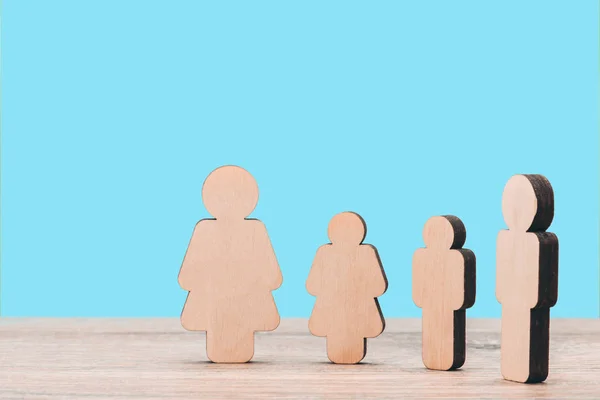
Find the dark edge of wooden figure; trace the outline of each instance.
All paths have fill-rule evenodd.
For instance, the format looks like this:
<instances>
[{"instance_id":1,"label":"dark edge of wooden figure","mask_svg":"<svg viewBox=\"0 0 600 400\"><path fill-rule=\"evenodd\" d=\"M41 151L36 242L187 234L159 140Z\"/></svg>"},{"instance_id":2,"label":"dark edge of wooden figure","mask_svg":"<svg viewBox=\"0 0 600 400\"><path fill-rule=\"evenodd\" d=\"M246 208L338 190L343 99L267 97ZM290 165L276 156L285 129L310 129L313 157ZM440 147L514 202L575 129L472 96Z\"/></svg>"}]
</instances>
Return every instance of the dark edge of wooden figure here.
<instances>
[{"instance_id":1,"label":"dark edge of wooden figure","mask_svg":"<svg viewBox=\"0 0 600 400\"><path fill-rule=\"evenodd\" d=\"M537 237L540 244L540 262L539 271L540 283L538 287L538 303L535 308L549 307L553 307L556 303L558 299L558 238L553 232L534 232Z\"/></svg>"},{"instance_id":2,"label":"dark edge of wooden figure","mask_svg":"<svg viewBox=\"0 0 600 400\"><path fill-rule=\"evenodd\" d=\"M387 291L388 287L388 281L381 259L379 253L377 249L374 245L368 244L363 244L363 245L371 247L374 252L380 269L385 283L384 293Z\"/></svg>"},{"instance_id":3,"label":"dark edge of wooden figure","mask_svg":"<svg viewBox=\"0 0 600 400\"><path fill-rule=\"evenodd\" d=\"M442 217L446 218L450 223L453 229L454 233L454 237L453 242L450 248L453 249L460 249L465 244L466 238L466 229L464 223L458 217L451 215L443 215Z\"/></svg>"},{"instance_id":4,"label":"dark edge of wooden figure","mask_svg":"<svg viewBox=\"0 0 600 400\"><path fill-rule=\"evenodd\" d=\"M453 364L451 370L457 369L463 366L466 360L466 309L474 305L476 293L476 258L474 252L468 249L455 249L463 255L464 263L464 301L460 309L454 311L454 339Z\"/></svg>"},{"instance_id":5,"label":"dark edge of wooden figure","mask_svg":"<svg viewBox=\"0 0 600 400\"><path fill-rule=\"evenodd\" d=\"M453 370L461 368L464 364L466 360L466 311L463 309L459 310L455 310L453 322L454 326L453 333L453 363L449 370Z\"/></svg>"},{"instance_id":6,"label":"dark edge of wooden figure","mask_svg":"<svg viewBox=\"0 0 600 400\"><path fill-rule=\"evenodd\" d=\"M367 233L367 226L365 221L359 213L353 212L352 213L359 217L363 225L365 234L363 238L360 243L360 245L368 246L372 249L374 253L385 283L384 293L388 290L388 280L378 251L376 247L371 244L363 243L366 237ZM374 300L380 317L382 322L382 330L380 334L385 330L386 324L385 319L378 301L377 297L375 297ZM367 340L365 337L365 356L367 349Z\"/></svg>"},{"instance_id":7,"label":"dark edge of wooden figure","mask_svg":"<svg viewBox=\"0 0 600 400\"><path fill-rule=\"evenodd\" d=\"M367 338L363 338L363 354L361 360L360 360L356 363L360 363L366 356L367 352L367 345L368 343Z\"/></svg>"},{"instance_id":8,"label":"dark edge of wooden figure","mask_svg":"<svg viewBox=\"0 0 600 400\"><path fill-rule=\"evenodd\" d=\"M524 175L529 181L534 191L537 201L537 211L531 225L527 231L530 232L539 232L546 231L551 224L554 216L554 193L551 185L547 178L542 175L532 174L526 174Z\"/></svg>"},{"instance_id":9,"label":"dark edge of wooden figure","mask_svg":"<svg viewBox=\"0 0 600 400\"><path fill-rule=\"evenodd\" d=\"M542 382L548 377L549 353L549 308L530 309L530 334L529 367L529 376L525 383L537 383Z\"/></svg>"},{"instance_id":10,"label":"dark edge of wooden figure","mask_svg":"<svg viewBox=\"0 0 600 400\"><path fill-rule=\"evenodd\" d=\"M388 282L382 262L377 249L374 245L368 244L363 244L361 245L368 246L373 250L375 255L385 283L384 294L388 288ZM377 297L374 297L374 301L382 323L382 329L380 334L384 332L386 327L386 322ZM364 352L363 359L366 355L367 351L367 342L368 344L367 338L364 338ZM366 231L366 224L365 229Z\"/></svg>"},{"instance_id":11,"label":"dark edge of wooden figure","mask_svg":"<svg viewBox=\"0 0 600 400\"><path fill-rule=\"evenodd\" d=\"M539 254L540 258L539 265L539 275L538 302L535 308L551 307L556 304L558 295L558 263L559 243L558 238L554 233L548 232L535 232L539 242Z\"/></svg>"},{"instance_id":12,"label":"dark edge of wooden figure","mask_svg":"<svg viewBox=\"0 0 600 400\"><path fill-rule=\"evenodd\" d=\"M549 363L549 339L550 307L554 305L557 300L558 264L558 239L555 234L547 232L534 232L538 239L539 243L539 280L538 305L530 311L530 343L529 366L529 376L526 383L537 383L542 382L548 377Z\"/></svg>"},{"instance_id":13,"label":"dark edge of wooden figure","mask_svg":"<svg viewBox=\"0 0 600 400\"><path fill-rule=\"evenodd\" d=\"M462 255L465 261L465 278L464 282L465 294L465 299L461 309L466 309L471 307L475 304L476 296L476 257L473 251L466 249L457 249Z\"/></svg>"},{"instance_id":14,"label":"dark edge of wooden figure","mask_svg":"<svg viewBox=\"0 0 600 400\"><path fill-rule=\"evenodd\" d=\"M544 381L548 377L549 357L549 340L550 308L556 304L558 292L558 239L556 235L545 231L550 227L554 216L554 194L552 186L546 177L536 174L524 174L532 185L537 201L537 211L531 225L527 231L535 234L539 242L539 270L538 303L530 312L530 343L529 366L529 376L526 383L536 383Z\"/></svg>"}]
</instances>

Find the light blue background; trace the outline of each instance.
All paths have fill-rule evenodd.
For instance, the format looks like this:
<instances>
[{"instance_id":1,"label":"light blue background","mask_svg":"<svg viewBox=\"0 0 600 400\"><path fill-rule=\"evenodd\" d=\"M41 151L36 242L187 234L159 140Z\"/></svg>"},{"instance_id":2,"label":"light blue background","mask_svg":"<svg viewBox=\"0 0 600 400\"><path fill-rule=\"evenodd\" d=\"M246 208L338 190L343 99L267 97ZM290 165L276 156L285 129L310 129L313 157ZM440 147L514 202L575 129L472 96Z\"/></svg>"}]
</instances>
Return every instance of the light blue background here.
<instances>
[{"instance_id":1,"label":"light blue background","mask_svg":"<svg viewBox=\"0 0 600 400\"><path fill-rule=\"evenodd\" d=\"M542 173L552 181L556 195L556 218L550 230L560 237L560 295L553 317L599 317L598 216L598 1L570 1L290 1L4 0L2 27L2 316L178 316L186 295L177 285L177 274L195 222L208 216L201 203L200 190L205 175L222 164L241 164L257 177L262 197L253 216L265 221L284 275L284 285L274 294L283 317L309 316L314 299L303 288L316 248L325 242L328 219L338 211L353 210L363 215L370 229L366 241L378 247L390 284L380 303L386 316L420 316L411 299L411 256L422 245L421 229L429 216L450 213L462 218L468 230L467 244L477 255L477 302L468 315L476 317L498 317L500 309L495 298L495 237L504 226L500 209L503 185L514 173Z\"/></svg>"}]
</instances>

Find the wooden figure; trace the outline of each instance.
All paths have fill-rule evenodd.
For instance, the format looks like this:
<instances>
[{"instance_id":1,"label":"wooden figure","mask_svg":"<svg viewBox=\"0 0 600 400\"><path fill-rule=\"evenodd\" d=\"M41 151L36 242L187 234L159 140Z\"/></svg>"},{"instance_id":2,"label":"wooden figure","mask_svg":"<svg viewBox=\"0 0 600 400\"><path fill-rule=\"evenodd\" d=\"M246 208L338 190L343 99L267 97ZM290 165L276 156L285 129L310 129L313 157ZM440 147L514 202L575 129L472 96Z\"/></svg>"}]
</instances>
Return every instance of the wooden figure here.
<instances>
[{"instance_id":1,"label":"wooden figure","mask_svg":"<svg viewBox=\"0 0 600 400\"><path fill-rule=\"evenodd\" d=\"M331 362L341 364L354 364L360 362L366 354L367 338L374 338L381 334L386 326L377 298L387 291L387 280L377 251L374 246L362 243L366 235L366 226L364 221L358 214L351 212L343 212L334 216L329 223L328 234L331 243L321 246L317 252L306 285L308 292L317 298L309 322L309 329L313 335L327 338L327 355Z\"/></svg>"},{"instance_id":2,"label":"wooden figure","mask_svg":"<svg viewBox=\"0 0 600 400\"><path fill-rule=\"evenodd\" d=\"M250 360L254 353L254 331L272 331L278 327L280 318L271 292L282 285L282 275L265 226L260 220L246 218L254 209L258 200L258 187L251 174L238 166L224 166L215 170L206 178L202 190L202 199L207 210L216 219L203 219L196 225L183 262L178 279L181 287L189 292L181 317L181 323L185 329L193 331L206 331L207 356L212 362L227 363L242 363Z\"/></svg>"},{"instance_id":3,"label":"wooden figure","mask_svg":"<svg viewBox=\"0 0 600 400\"><path fill-rule=\"evenodd\" d=\"M554 217L554 197L553 190L548 180L543 175L515 175L509 180L504 189L502 201L502 212L509 230L502 230L497 237L497 275L496 298L502 306L501 351L501 372L505 379L525 383L543 382L548 376L549 347L549 309L557 302L558 266L558 238L553 233L545 232L549 227Z\"/></svg>"},{"instance_id":4,"label":"wooden figure","mask_svg":"<svg viewBox=\"0 0 600 400\"><path fill-rule=\"evenodd\" d=\"M454 216L438 216L430 218L426 223L423 232L423 236L426 248L420 248L414 253L412 266L413 270L413 302L422 309L422 360L427 368L435 370L450 370L459 368L464 364L466 356L466 309L474 305L476 290L476 258L473 252L462 247L466 239L466 229L461 220Z\"/></svg>"}]
</instances>

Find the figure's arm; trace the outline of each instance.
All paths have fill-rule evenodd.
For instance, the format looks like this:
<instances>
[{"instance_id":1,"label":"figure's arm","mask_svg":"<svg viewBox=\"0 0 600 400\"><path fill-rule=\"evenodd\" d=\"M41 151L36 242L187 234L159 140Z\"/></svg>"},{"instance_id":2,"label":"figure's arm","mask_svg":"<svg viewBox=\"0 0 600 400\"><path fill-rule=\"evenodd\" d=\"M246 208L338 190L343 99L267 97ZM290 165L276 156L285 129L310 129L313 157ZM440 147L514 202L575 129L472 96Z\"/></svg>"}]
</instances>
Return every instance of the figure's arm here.
<instances>
[{"instance_id":1,"label":"figure's arm","mask_svg":"<svg viewBox=\"0 0 600 400\"><path fill-rule=\"evenodd\" d=\"M558 280L559 258L559 243L558 238L554 233L547 232L548 237L547 240L547 244L548 246L546 250L548 255L549 263L548 265L550 278L549 279L549 285L548 298L547 307L553 307L557 303L558 297Z\"/></svg>"},{"instance_id":2,"label":"figure's arm","mask_svg":"<svg viewBox=\"0 0 600 400\"><path fill-rule=\"evenodd\" d=\"M425 279L424 273L425 273L425 254L426 249L422 248L416 250L413 256L412 265L412 296L414 304L421 309L423 306L423 294L425 287L424 283Z\"/></svg>"},{"instance_id":3,"label":"figure's arm","mask_svg":"<svg viewBox=\"0 0 600 400\"><path fill-rule=\"evenodd\" d=\"M331 245L327 244L320 247L317 251L306 282L306 286L307 292L313 296L317 296L321 294L322 284L323 270L324 266L322 261L323 261L324 254Z\"/></svg>"},{"instance_id":4,"label":"figure's arm","mask_svg":"<svg viewBox=\"0 0 600 400\"><path fill-rule=\"evenodd\" d=\"M473 306L475 301L476 269L476 262L475 255L471 250L465 249L457 249L451 251L453 262L447 272L453 275L447 278L446 282L452 282L453 293L452 294L452 305L454 310L460 310L469 308Z\"/></svg>"},{"instance_id":5,"label":"figure's arm","mask_svg":"<svg viewBox=\"0 0 600 400\"><path fill-rule=\"evenodd\" d=\"M259 239L262 247L257 250L264 253L265 258L264 263L265 273L264 277L268 287L271 290L276 290L281 286L283 279L281 271L271 242L267 232L266 226L260 220L253 220L258 224L259 228L257 234L257 239Z\"/></svg>"},{"instance_id":6,"label":"figure's arm","mask_svg":"<svg viewBox=\"0 0 600 400\"><path fill-rule=\"evenodd\" d=\"M365 262L367 263L368 273L368 286L369 284L368 292L376 298L382 295L387 291L388 285L387 278L377 250L374 246L367 244L360 246L366 250L366 256Z\"/></svg>"},{"instance_id":7,"label":"figure's arm","mask_svg":"<svg viewBox=\"0 0 600 400\"><path fill-rule=\"evenodd\" d=\"M190 291L193 285L194 279L196 275L195 272L198 268L201 261L200 254L202 250L201 245L202 230L203 230L208 220L201 220L196 225L193 232L187 249L184 258L178 277L178 282L181 288L187 291Z\"/></svg>"},{"instance_id":8,"label":"figure's arm","mask_svg":"<svg viewBox=\"0 0 600 400\"><path fill-rule=\"evenodd\" d=\"M535 287L537 296L535 300L537 301L534 307L551 307L556 304L558 295L558 239L556 235L549 232L536 232L529 235L535 235L536 240L532 240L530 246L539 250L539 258L535 264L533 259L531 262L532 267L537 267L536 270L540 272L536 281L530 284Z\"/></svg>"}]
</instances>

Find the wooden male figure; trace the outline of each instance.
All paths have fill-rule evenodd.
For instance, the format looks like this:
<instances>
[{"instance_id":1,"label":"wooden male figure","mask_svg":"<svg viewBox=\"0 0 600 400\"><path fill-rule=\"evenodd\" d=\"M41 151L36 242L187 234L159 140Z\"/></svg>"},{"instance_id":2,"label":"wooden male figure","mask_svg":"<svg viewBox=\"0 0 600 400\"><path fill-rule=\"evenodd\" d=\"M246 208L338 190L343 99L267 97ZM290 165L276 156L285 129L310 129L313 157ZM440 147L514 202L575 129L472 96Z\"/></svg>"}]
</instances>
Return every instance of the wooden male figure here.
<instances>
[{"instance_id":1,"label":"wooden male figure","mask_svg":"<svg viewBox=\"0 0 600 400\"><path fill-rule=\"evenodd\" d=\"M430 218L426 223L423 232L423 236L426 247L417 250L413 257L413 302L422 309L422 355L424 366L434 370L448 370L460 368L464 364L466 356L466 309L474 305L476 290L476 259L473 251L461 248L466 240L466 230L461 220L454 216L438 216Z\"/></svg>"},{"instance_id":2,"label":"wooden male figure","mask_svg":"<svg viewBox=\"0 0 600 400\"><path fill-rule=\"evenodd\" d=\"M525 383L543 382L548 376L549 347L549 309L557 302L558 266L558 239L555 234L547 232L554 215L554 199L553 190L548 180L543 175L515 175L509 180L504 189L502 201L502 210L505 221L509 229L500 231L497 240L497 275L496 298L502 305L501 372L505 379Z\"/></svg>"}]
</instances>

